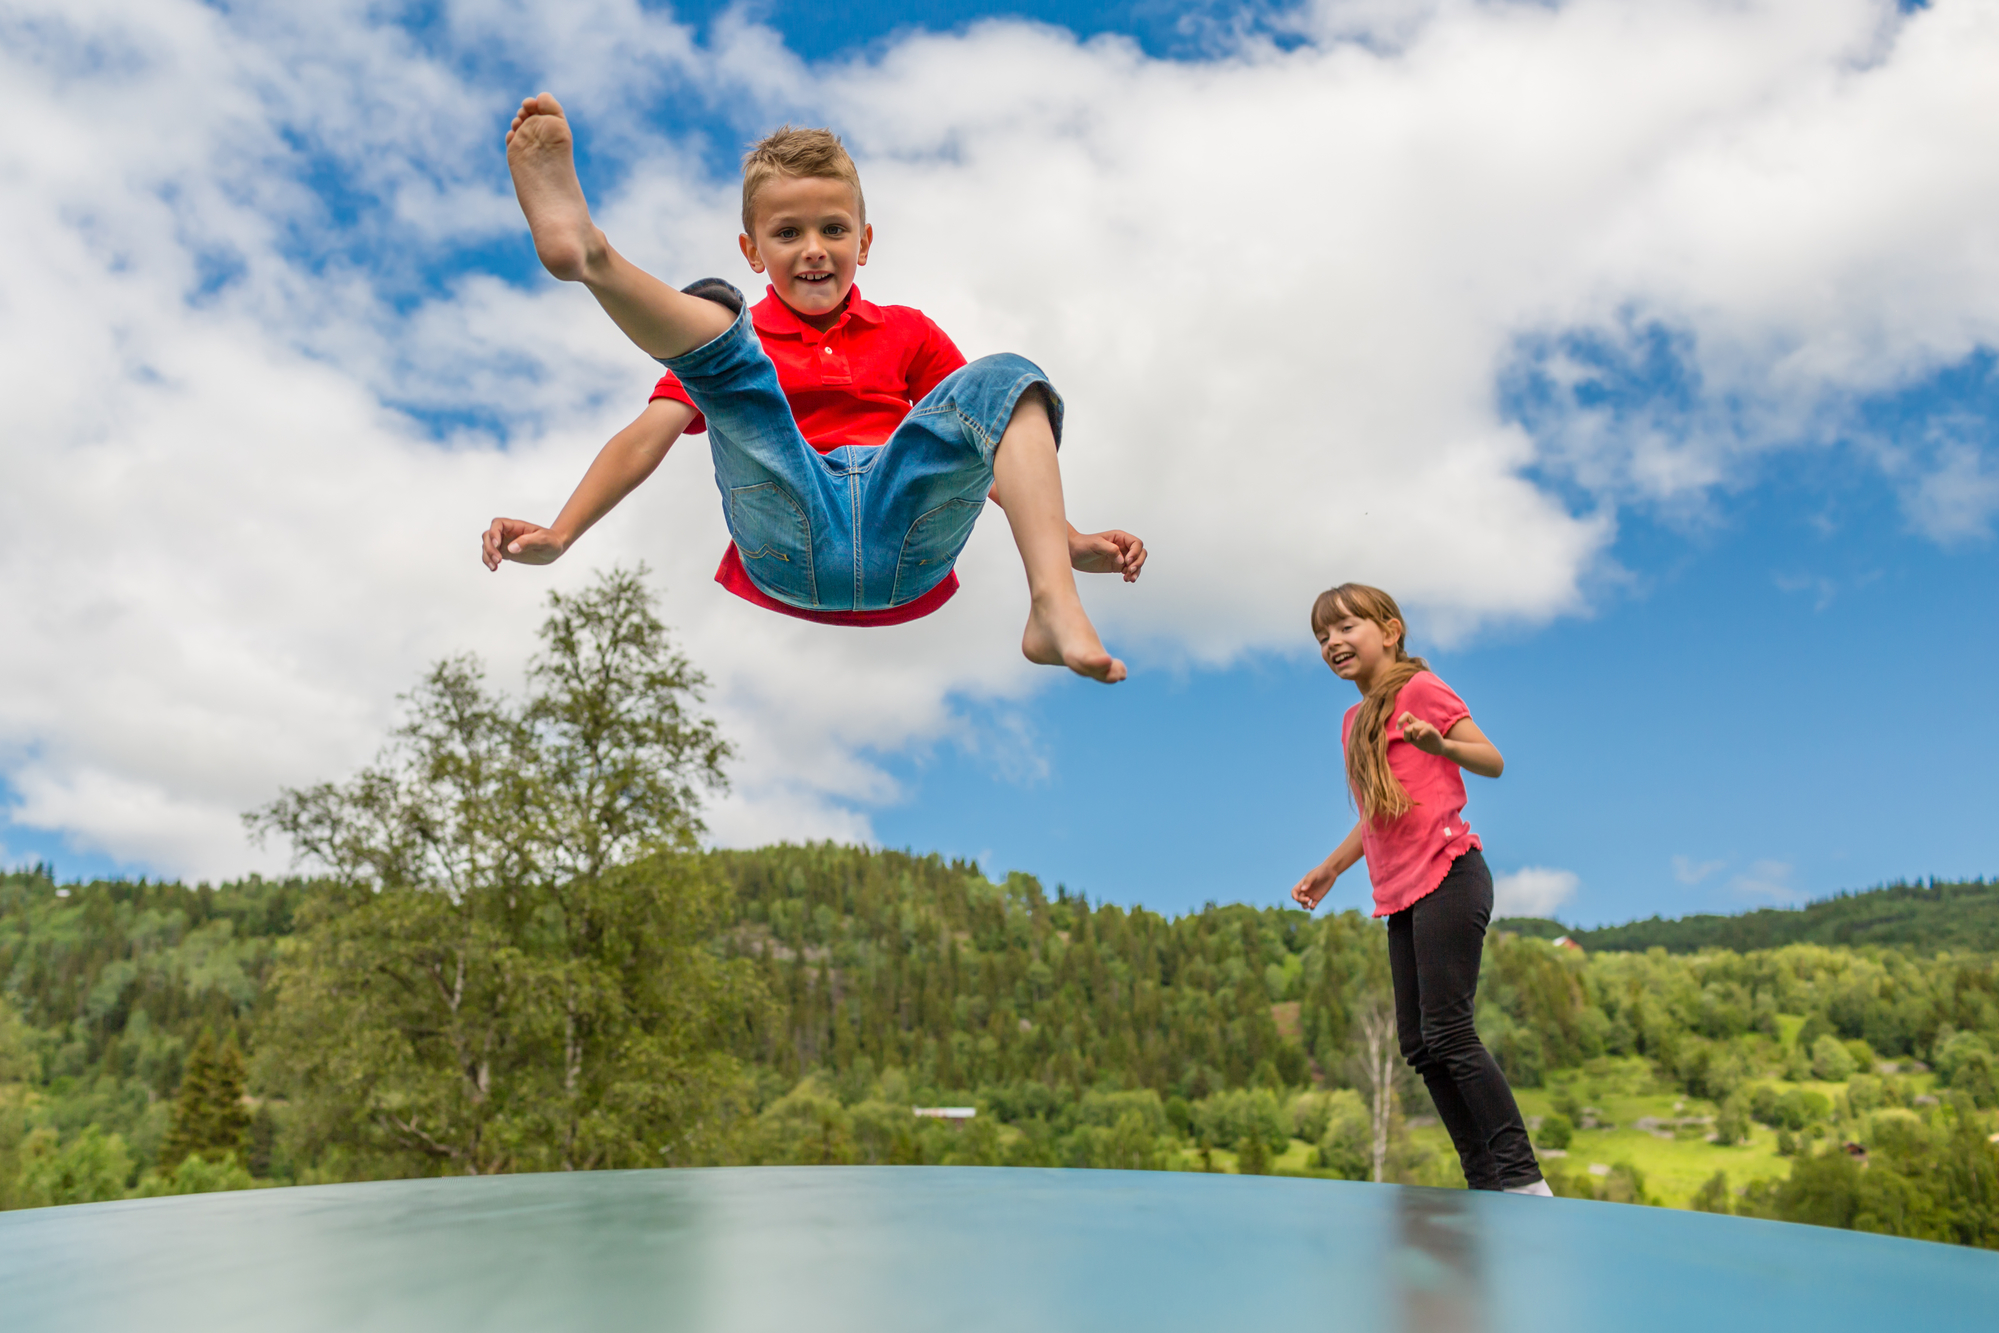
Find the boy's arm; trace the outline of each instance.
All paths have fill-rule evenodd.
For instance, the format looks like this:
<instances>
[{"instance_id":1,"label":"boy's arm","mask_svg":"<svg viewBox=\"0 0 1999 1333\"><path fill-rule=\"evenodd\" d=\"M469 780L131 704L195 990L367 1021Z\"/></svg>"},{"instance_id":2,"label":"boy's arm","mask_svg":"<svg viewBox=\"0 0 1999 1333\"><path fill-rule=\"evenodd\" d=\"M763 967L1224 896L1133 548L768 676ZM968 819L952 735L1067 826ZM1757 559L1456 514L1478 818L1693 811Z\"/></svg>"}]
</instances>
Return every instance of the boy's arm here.
<instances>
[{"instance_id":1,"label":"boy's arm","mask_svg":"<svg viewBox=\"0 0 1999 1333\"><path fill-rule=\"evenodd\" d=\"M1500 777L1504 767L1503 756L1468 716L1453 724L1448 733L1439 733L1436 727L1416 717L1413 713L1406 712L1397 720L1404 738L1423 752L1444 757L1475 774L1490 778Z\"/></svg>"},{"instance_id":2,"label":"boy's arm","mask_svg":"<svg viewBox=\"0 0 1999 1333\"><path fill-rule=\"evenodd\" d=\"M1362 824L1357 823L1346 838L1320 865L1305 875L1291 891L1291 897L1308 911L1315 909L1328 893L1339 876L1363 859Z\"/></svg>"},{"instance_id":3,"label":"boy's arm","mask_svg":"<svg viewBox=\"0 0 1999 1333\"><path fill-rule=\"evenodd\" d=\"M1110 530L1093 534L1082 534L1072 524L1068 528L1071 564L1077 571L1097 573L1120 573L1127 583L1137 581L1148 553L1141 539L1121 530Z\"/></svg>"},{"instance_id":4,"label":"boy's arm","mask_svg":"<svg viewBox=\"0 0 1999 1333\"><path fill-rule=\"evenodd\" d=\"M652 473L696 413L688 404L664 398L651 401L638 418L607 441L550 528L512 518L495 518L482 538L482 559L489 569L497 570L503 560L538 565L551 563Z\"/></svg>"}]
</instances>

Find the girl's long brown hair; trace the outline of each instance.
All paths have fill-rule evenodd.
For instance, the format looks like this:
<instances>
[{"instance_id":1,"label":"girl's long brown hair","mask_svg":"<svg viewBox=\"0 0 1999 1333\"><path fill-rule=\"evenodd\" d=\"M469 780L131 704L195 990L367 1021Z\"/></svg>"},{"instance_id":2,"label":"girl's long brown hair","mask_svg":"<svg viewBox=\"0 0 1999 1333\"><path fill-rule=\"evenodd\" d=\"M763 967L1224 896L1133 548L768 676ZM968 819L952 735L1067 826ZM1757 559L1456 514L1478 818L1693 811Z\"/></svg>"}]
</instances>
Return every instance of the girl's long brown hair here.
<instances>
[{"instance_id":1,"label":"girl's long brown hair","mask_svg":"<svg viewBox=\"0 0 1999 1333\"><path fill-rule=\"evenodd\" d=\"M1396 622L1395 663L1383 672L1362 701L1346 751L1346 763L1351 791L1364 819L1383 820L1399 817L1414 808L1415 802L1390 769L1386 753L1386 729L1396 696L1414 676L1429 669L1427 662L1406 652L1407 624L1392 596L1370 585L1344 583L1320 594L1313 605L1311 621L1315 637L1329 624L1348 615L1377 623L1387 635L1390 621Z\"/></svg>"}]
</instances>

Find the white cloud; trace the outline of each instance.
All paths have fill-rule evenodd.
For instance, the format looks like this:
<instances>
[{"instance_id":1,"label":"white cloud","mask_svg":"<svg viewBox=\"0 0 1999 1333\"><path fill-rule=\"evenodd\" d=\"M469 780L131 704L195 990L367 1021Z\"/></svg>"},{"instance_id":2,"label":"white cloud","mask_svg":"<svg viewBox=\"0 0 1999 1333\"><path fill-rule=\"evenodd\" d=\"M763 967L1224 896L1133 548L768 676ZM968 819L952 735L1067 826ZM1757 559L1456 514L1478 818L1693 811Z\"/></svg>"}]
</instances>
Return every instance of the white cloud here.
<instances>
[{"instance_id":1,"label":"white cloud","mask_svg":"<svg viewBox=\"0 0 1999 1333\"><path fill-rule=\"evenodd\" d=\"M1002 523L983 524L964 560L965 593L925 624L857 634L756 614L707 582L725 538L698 440L555 571L486 573L473 562L475 533L493 513L551 514L599 442L640 407L652 373L576 289L426 276L451 246L520 245L497 134L527 79L567 96L609 192L599 213L622 250L669 276L736 275L733 184L705 175L697 145L661 136L647 108L726 107L745 127L790 118L836 123L860 153L878 238L868 294L923 305L973 354L1014 347L1047 365L1072 405L1065 467L1076 520L1140 530L1156 552L1141 585L1086 590L1107 634L1143 668L1291 646L1312 592L1343 576L1393 587L1432 640L1577 610L1623 504L1691 504L1761 451L1828 434L1857 396L1905 383L1999 339L1999 255L1988 242L1999 199L1999 10L1984 0L1946 0L1906 17L1870 0L1313 7L1296 51L1249 43L1208 62L1151 62L1128 44L1010 23L896 40L865 61L806 67L755 26L723 21L709 51L667 16L614 0L554 12L497 0L457 0L420 34L383 22L380 7L18 0L0 18L12 126L0 150L0 513L8 604L0 640L0 773L21 799L13 818L170 872L223 875L261 863L241 843L236 811L366 760L425 660L476 647L506 682L529 647L542 595L616 559L647 559L743 759L712 824L721 839L868 834L866 808L898 793L870 756L966 733L954 697L1006 700L1048 679L1016 658L1023 585ZM1602 371L1562 335L1581 329L1611 358L1641 356L1664 328L1697 389L1673 412L1563 411L1529 433L1502 411L1499 386L1524 365L1556 388ZM1910 514L1939 536L1983 530L1993 467L1975 441L1909 463ZM472 422L440 443L406 408ZM1580 507L1534 480L1535 465L1582 485ZM1031 744L985 735L974 742L1033 762Z\"/></svg>"},{"instance_id":2,"label":"white cloud","mask_svg":"<svg viewBox=\"0 0 1999 1333\"><path fill-rule=\"evenodd\" d=\"M1735 892L1747 897L1768 899L1779 904L1791 904L1801 901L1805 896L1803 890L1792 883L1793 864L1772 859L1754 861L1747 871L1732 878L1729 886Z\"/></svg>"},{"instance_id":3,"label":"white cloud","mask_svg":"<svg viewBox=\"0 0 1999 1333\"><path fill-rule=\"evenodd\" d=\"M1980 440L1954 439L1936 450L1931 468L1919 474L1905 498L1905 508L1917 527L1942 539L1953 540L1990 537L1992 516L1999 511L1999 460L1989 457Z\"/></svg>"},{"instance_id":4,"label":"white cloud","mask_svg":"<svg viewBox=\"0 0 1999 1333\"><path fill-rule=\"evenodd\" d=\"M1495 876L1493 917L1551 917L1561 906L1572 898L1580 886L1579 876L1563 869L1529 866L1513 872Z\"/></svg>"},{"instance_id":5,"label":"white cloud","mask_svg":"<svg viewBox=\"0 0 1999 1333\"><path fill-rule=\"evenodd\" d=\"M1726 861L1714 860L1695 863L1689 856L1675 855L1672 859L1673 875L1680 883L1691 886L1699 884L1726 866Z\"/></svg>"}]
</instances>

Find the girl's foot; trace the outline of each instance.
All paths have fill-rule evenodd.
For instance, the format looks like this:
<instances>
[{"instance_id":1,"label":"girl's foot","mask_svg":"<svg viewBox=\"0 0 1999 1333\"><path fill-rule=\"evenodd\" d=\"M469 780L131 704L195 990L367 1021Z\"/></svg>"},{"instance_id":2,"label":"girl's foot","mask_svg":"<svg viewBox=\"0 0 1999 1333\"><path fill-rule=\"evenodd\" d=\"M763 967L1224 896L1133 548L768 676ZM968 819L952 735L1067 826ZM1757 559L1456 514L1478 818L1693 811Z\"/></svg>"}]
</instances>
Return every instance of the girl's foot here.
<instances>
[{"instance_id":1,"label":"girl's foot","mask_svg":"<svg viewBox=\"0 0 1999 1333\"><path fill-rule=\"evenodd\" d=\"M1078 600L1071 598L1060 602L1038 600L1033 604L1022 642L1023 653L1031 662L1047 665L1062 665L1079 674L1107 683L1117 683L1127 676L1126 665L1106 652Z\"/></svg>"},{"instance_id":2,"label":"girl's foot","mask_svg":"<svg viewBox=\"0 0 1999 1333\"><path fill-rule=\"evenodd\" d=\"M574 164L572 131L556 98L545 93L524 101L506 136L507 156L518 199L532 233L538 257L552 275L564 281L582 280L592 259L600 256L606 245L592 221Z\"/></svg>"}]
</instances>

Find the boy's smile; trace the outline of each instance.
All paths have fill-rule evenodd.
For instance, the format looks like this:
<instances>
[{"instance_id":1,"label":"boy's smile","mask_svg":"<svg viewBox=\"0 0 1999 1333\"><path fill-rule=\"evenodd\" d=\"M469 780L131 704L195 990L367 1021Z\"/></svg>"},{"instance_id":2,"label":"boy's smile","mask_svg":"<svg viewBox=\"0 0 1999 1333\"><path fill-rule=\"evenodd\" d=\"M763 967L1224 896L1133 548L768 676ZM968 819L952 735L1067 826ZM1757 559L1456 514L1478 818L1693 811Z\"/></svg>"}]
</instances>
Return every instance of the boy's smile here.
<instances>
[{"instance_id":1,"label":"boy's smile","mask_svg":"<svg viewBox=\"0 0 1999 1333\"><path fill-rule=\"evenodd\" d=\"M781 300L807 322L823 330L832 327L853 284L857 268L866 264L873 230L858 217L856 194L846 182L831 178L779 176L756 193L753 234L739 237L739 244L753 271L766 274Z\"/></svg>"}]
</instances>

